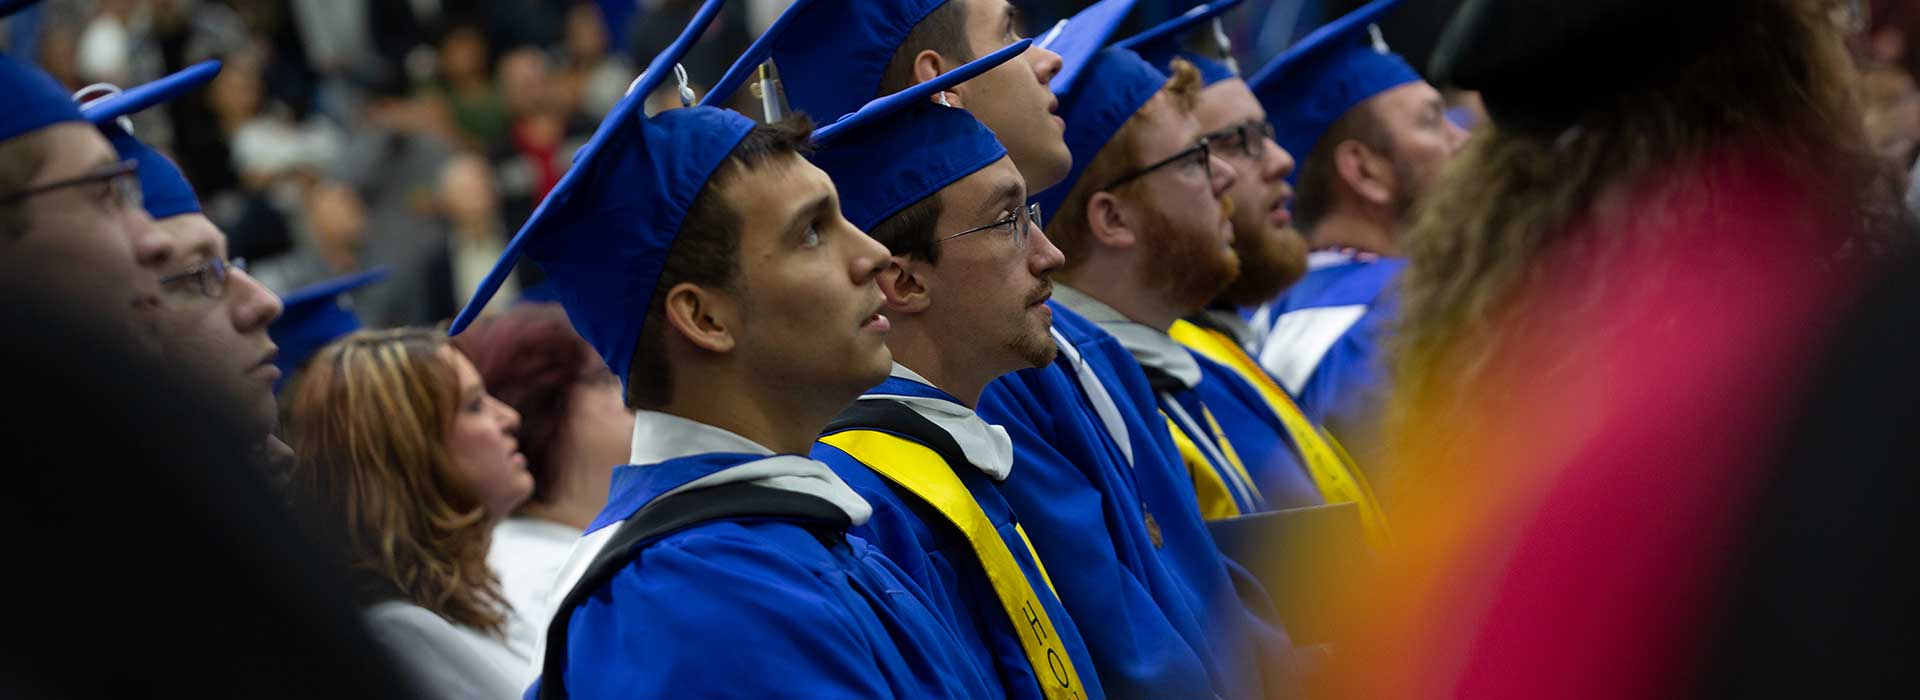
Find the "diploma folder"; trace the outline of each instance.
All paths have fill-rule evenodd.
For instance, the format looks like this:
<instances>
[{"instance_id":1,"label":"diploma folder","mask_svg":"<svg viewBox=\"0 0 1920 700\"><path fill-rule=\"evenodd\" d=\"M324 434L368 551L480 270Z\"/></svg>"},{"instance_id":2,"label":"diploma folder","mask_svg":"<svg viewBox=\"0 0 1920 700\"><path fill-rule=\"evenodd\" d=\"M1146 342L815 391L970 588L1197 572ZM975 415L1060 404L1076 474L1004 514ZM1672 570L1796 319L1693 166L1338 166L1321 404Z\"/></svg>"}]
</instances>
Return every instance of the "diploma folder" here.
<instances>
[{"instance_id":1,"label":"diploma folder","mask_svg":"<svg viewBox=\"0 0 1920 700\"><path fill-rule=\"evenodd\" d=\"M1295 646L1330 642L1328 593L1346 590L1374 559L1374 553L1367 540L1357 504L1351 502L1289 509L1234 517L1208 522L1208 528L1221 551L1249 571L1262 584Z\"/></svg>"}]
</instances>

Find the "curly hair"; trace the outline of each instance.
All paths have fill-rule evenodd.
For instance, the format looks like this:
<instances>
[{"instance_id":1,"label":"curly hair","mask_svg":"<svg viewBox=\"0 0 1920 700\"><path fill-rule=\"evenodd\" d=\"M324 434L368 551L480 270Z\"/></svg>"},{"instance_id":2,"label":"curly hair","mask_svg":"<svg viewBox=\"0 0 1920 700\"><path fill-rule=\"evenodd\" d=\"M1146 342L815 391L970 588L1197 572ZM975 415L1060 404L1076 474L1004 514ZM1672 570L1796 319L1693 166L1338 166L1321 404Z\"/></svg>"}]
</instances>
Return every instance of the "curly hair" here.
<instances>
[{"instance_id":1,"label":"curly hair","mask_svg":"<svg viewBox=\"0 0 1920 700\"><path fill-rule=\"evenodd\" d=\"M1858 228L1834 233L1837 247L1870 232L1890 229L1898 214L1889 180L1877 168L1866 142L1845 49L1820 0L1756 0L1751 21L1728 29L1691 64L1673 66L1640 90L1585 113L1574 127L1556 135L1494 128L1475 136L1416 210L1402 244L1410 266L1400 282L1401 322L1392 350L1396 397L1389 424L1406 423L1405 407L1446 405L1496 359L1512 329L1499 321L1549 269L1540 261L1578 244L1591 268L1616 263L1644 223L1659 221L1676 197L1713 198L1713 180L1672 180L1670 188L1635 199L1656 205L1623 212L1595 206L1605 198L1653 185L1661 175L1731 149L1757 154L1778 170L1796 175L1816 208Z\"/></svg>"},{"instance_id":2,"label":"curly hair","mask_svg":"<svg viewBox=\"0 0 1920 700\"><path fill-rule=\"evenodd\" d=\"M463 491L454 475L447 440L457 413L459 387L456 371L441 353L453 350L442 332L424 329L356 332L323 348L288 388L285 398L288 434L299 461L293 481L333 523L347 548L348 565L370 585L359 591L363 603L372 604L396 591L405 599L458 624L502 637L508 606L486 561L492 530L484 507Z\"/></svg>"}]
</instances>

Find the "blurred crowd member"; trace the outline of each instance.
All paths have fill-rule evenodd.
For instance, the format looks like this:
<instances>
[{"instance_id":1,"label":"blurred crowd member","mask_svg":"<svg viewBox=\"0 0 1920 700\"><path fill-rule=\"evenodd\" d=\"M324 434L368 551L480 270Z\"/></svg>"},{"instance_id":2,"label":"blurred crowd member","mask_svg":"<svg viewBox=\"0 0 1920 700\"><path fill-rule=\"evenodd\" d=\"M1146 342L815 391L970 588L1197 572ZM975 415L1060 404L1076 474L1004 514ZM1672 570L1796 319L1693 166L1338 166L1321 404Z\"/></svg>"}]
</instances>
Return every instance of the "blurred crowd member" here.
<instances>
[{"instance_id":1,"label":"blurred crowd member","mask_svg":"<svg viewBox=\"0 0 1920 700\"><path fill-rule=\"evenodd\" d=\"M217 698L415 698L354 611L340 572L328 568L330 543L300 528L255 461L250 416L214 389L222 380L141 351L142 340L81 296L69 294L61 278L72 272L19 252L10 231L0 243L0 325L10 330L0 349L0 365L19 370L7 385L20 399L0 410L0 439L15 447L9 456L22 471L0 495L0 528L9 534L9 574L0 584L0 596L27 603L10 612L0 646L0 696L73 700L154 696ZM81 543L123 543L111 557ZM87 284L104 285L112 278L89 274ZM102 630L112 630L112 642L103 646Z\"/></svg>"},{"instance_id":2,"label":"blurred crowd member","mask_svg":"<svg viewBox=\"0 0 1920 700\"><path fill-rule=\"evenodd\" d=\"M6 249L5 257L51 272L77 308L91 309L122 327L151 331L151 313L160 303L160 275L173 272L173 247L142 207L136 166L123 162L100 132L84 119L68 94L41 70L10 56L0 53L0 92L8 96L7 108L0 110L0 246Z\"/></svg>"},{"instance_id":3,"label":"blurred crowd member","mask_svg":"<svg viewBox=\"0 0 1920 700\"><path fill-rule=\"evenodd\" d=\"M402 272L381 316L387 324L434 324L451 318L474 292L503 252L509 235L500 207L492 168L484 158L465 153L448 159L440 168L436 198L438 218L445 231L436 236ZM510 277L490 309L504 309L520 298L522 276Z\"/></svg>"},{"instance_id":4,"label":"blurred crowd member","mask_svg":"<svg viewBox=\"0 0 1920 700\"><path fill-rule=\"evenodd\" d=\"M580 114L595 120L602 118L624 94L626 89L637 74L637 69L624 57L609 51L610 35L599 6L593 2L577 1L567 10L559 89L566 95L564 102L574 105Z\"/></svg>"},{"instance_id":5,"label":"blurred crowd member","mask_svg":"<svg viewBox=\"0 0 1920 700\"><path fill-rule=\"evenodd\" d=\"M508 122L504 139L494 143L488 151L500 165L505 192L509 193L512 221L523 221L559 180L569 163L564 147L570 133L591 131L590 124L577 121L554 84L551 62L547 54L535 48L525 47L508 52L498 61L497 84Z\"/></svg>"},{"instance_id":6,"label":"blurred crowd member","mask_svg":"<svg viewBox=\"0 0 1920 700\"><path fill-rule=\"evenodd\" d=\"M1863 258L1898 210L1864 136L1841 33L1823 0L1686 3L1628 0L1543 4L1526 0L1469 0L1449 28L1433 61L1435 78L1480 91L1493 122L1455 161L1402 240L1408 256L1391 421L1402 554L1374 582L1346 591L1352 628L1325 697L1430 697L1434 687L1475 698L1693 697L1701 653L1738 527L1777 447L1797 430L1790 407L1818 343L1863 275Z\"/></svg>"},{"instance_id":7,"label":"blurred crowd member","mask_svg":"<svg viewBox=\"0 0 1920 700\"><path fill-rule=\"evenodd\" d=\"M354 189L336 181L323 181L313 185L307 192L303 209L305 228L299 246L291 253L263 263L256 267L258 278L270 288L283 293L328 279L360 271L366 267L367 221L364 203Z\"/></svg>"},{"instance_id":8,"label":"blurred crowd member","mask_svg":"<svg viewBox=\"0 0 1920 700\"><path fill-rule=\"evenodd\" d=\"M446 104L467 149L485 150L504 141L507 135L508 115L493 82L492 61L487 37L478 26L471 24L456 24L448 29L438 44L438 69L433 84L433 90Z\"/></svg>"},{"instance_id":9,"label":"blurred crowd member","mask_svg":"<svg viewBox=\"0 0 1920 700\"><path fill-rule=\"evenodd\" d=\"M522 661L504 641L510 609L486 560L492 529L530 495L533 485L517 443L518 413L489 395L472 363L434 330L402 329L354 333L322 349L287 389L288 432L300 463L293 480L296 490L312 500L346 543L347 564L357 579L355 592L375 635L402 659L421 689L442 698L519 698Z\"/></svg>"},{"instance_id":10,"label":"blurred crowd member","mask_svg":"<svg viewBox=\"0 0 1920 700\"><path fill-rule=\"evenodd\" d=\"M1415 205L1434 187L1444 166L1465 143L1467 133L1449 121L1439 92L1377 38L1375 25L1402 0L1377 0L1316 30L1248 80L1275 124L1280 146L1300 159L1292 217L1313 248L1306 277L1254 314L1260 362L1294 395L1312 420L1330 425L1354 444L1371 444L1378 413L1386 394L1384 349L1394 320L1392 288L1407 263L1401 239Z\"/></svg>"},{"instance_id":11,"label":"blurred crowd member","mask_svg":"<svg viewBox=\"0 0 1920 700\"><path fill-rule=\"evenodd\" d=\"M532 495L516 513L495 527L488 561L501 580L503 595L514 611L506 627L508 643L525 658L528 682L535 667L533 653L564 590L554 589L569 552L606 503L613 467L627 462L635 415L623 402L620 384L584 341L575 334L563 310L555 304L529 304L478 322L453 340L454 345L472 359L490 393L523 416L518 433L534 484Z\"/></svg>"},{"instance_id":12,"label":"blurred crowd member","mask_svg":"<svg viewBox=\"0 0 1920 700\"><path fill-rule=\"evenodd\" d=\"M244 188L283 197L276 189L299 187L307 177L326 170L339 150L342 138L338 130L321 118L301 115L283 103L266 99L263 72L271 47L257 43L252 48L231 54L224 59L226 67L207 93L231 148L231 162Z\"/></svg>"}]
</instances>

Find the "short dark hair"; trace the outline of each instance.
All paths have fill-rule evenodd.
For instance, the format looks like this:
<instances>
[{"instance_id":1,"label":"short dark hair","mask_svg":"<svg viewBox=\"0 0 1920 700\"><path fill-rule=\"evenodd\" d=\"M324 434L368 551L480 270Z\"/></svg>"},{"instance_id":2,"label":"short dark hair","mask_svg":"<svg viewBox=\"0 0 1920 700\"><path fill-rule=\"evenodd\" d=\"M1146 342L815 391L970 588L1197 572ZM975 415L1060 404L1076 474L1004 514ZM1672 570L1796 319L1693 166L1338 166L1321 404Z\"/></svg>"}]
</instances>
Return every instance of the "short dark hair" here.
<instances>
[{"instance_id":1,"label":"short dark hair","mask_svg":"<svg viewBox=\"0 0 1920 700\"><path fill-rule=\"evenodd\" d=\"M664 350L664 301L669 290L683 282L731 290L738 270L737 258L740 236L741 217L723 200L724 192L746 169L755 168L781 155L803 156L809 153L813 122L803 114L795 114L772 124L759 125L747 134L709 178L691 204L666 259L650 300L631 360L625 399L629 409L658 409L672 399L673 381Z\"/></svg>"},{"instance_id":2,"label":"short dark hair","mask_svg":"<svg viewBox=\"0 0 1920 700\"><path fill-rule=\"evenodd\" d=\"M872 227L868 235L886 247L891 255L920 260L938 264L938 248L935 244L935 227L944 210L941 192L936 192L909 206Z\"/></svg>"},{"instance_id":3,"label":"short dark hair","mask_svg":"<svg viewBox=\"0 0 1920 700\"><path fill-rule=\"evenodd\" d=\"M975 60L966 32L966 3L972 0L949 0L928 13L909 33L888 64L875 98L893 94L916 84L913 73L914 58L923 50L932 50L955 62L955 66Z\"/></svg>"},{"instance_id":4,"label":"short dark hair","mask_svg":"<svg viewBox=\"0 0 1920 700\"><path fill-rule=\"evenodd\" d=\"M1332 124L1302 162L1293 207L1293 214L1297 229L1311 236L1312 229L1331 211L1335 203L1335 186L1340 176L1334 159L1338 146L1347 141L1355 141L1384 154L1391 154L1391 141L1385 125L1370 103L1362 103L1349 110Z\"/></svg>"}]
</instances>

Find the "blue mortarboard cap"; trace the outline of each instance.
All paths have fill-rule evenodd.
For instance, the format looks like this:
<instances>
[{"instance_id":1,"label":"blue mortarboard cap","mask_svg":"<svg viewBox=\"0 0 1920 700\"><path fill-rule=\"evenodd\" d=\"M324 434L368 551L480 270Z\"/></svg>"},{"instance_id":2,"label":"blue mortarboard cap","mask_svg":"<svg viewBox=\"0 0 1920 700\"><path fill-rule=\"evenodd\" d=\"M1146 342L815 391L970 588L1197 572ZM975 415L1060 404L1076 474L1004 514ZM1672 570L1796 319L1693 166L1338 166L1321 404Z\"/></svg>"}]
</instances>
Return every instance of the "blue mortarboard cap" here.
<instances>
[{"instance_id":1,"label":"blue mortarboard cap","mask_svg":"<svg viewBox=\"0 0 1920 700\"><path fill-rule=\"evenodd\" d=\"M269 327L269 336L278 347L275 364L283 375L274 389L279 389L308 358L332 341L360 329L363 324L350 306L344 302L341 295L387 278L392 270L383 266L365 272L320 282L282 296L284 311Z\"/></svg>"},{"instance_id":2,"label":"blue mortarboard cap","mask_svg":"<svg viewBox=\"0 0 1920 700\"><path fill-rule=\"evenodd\" d=\"M1205 85L1209 86L1222 81L1238 77L1238 71L1230 56L1219 55L1208 56L1186 49L1182 43L1184 37L1203 23L1207 23L1241 4L1244 0L1220 0L1197 5L1181 15L1134 36L1115 43L1115 47L1133 50L1153 65L1164 70L1168 68L1176 57L1186 59L1198 69Z\"/></svg>"},{"instance_id":3,"label":"blue mortarboard cap","mask_svg":"<svg viewBox=\"0 0 1920 700\"><path fill-rule=\"evenodd\" d=\"M1005 157L1007 153L994 134L965 110L933 103L930 97L1013 59L1032 44L1029 38L903 91L871 102L862 109L814 132L814 140L820 147L811 160L830 176L839 190L842 213L857 227L866 231L900 211Z\"/></svg>"},{"instance_id":4,"label":"blue mortarboard cap","mask_svg":"<svg viewBox=\"0 0 1920 700\"><path fill-rule=\"evenodd\" d=\"M67 92L53 78L37 67L8 55L0 53L0 94L6 94L6 104L0 111L0 142L61 122L84 122L83 117Z\"/></svg>"},{"instance_id":5,"label":"blue mortarboard cap","mask_svg":"<svg viewBox=\"0 0 1920 700\"><path fill-rule=\"evenodd\" d=\"M736 112L707 107L672 109L648 119L642 105L718 14L723 0L707 0L686 30L658 56L575 156L570 168L506 247L504 253L449 328L457 335L475 320L523 255L540 265L575 329L593 346L616 376L626 381L637 338L647 313L656 282L690 205L712 174L757 124Z\"/></svg>"},{"instance_id":6,"label":"blue mortarboard cap","mask_svg":"<svg viewBox=\"0 0 1920 700\"><path fill-rule=\"evenodd\" d=\"M862 107L879 93L886 68L911 31L934 10L949 0L798 0L742 55L709 95L709 101L725 99L758 64L770 58L782 69L780 77L791 108L807 113L818 123L829 123Z\"/></svg>"},{"instance_id":7,"label":"blue mortarboard cap","mask_svg":"<svg viewBox=\"0 0 1920 700\"><path fill-rule=\"evenodd\" d=\"M1051 221L1088 166L1127 121L1144 106L1166 84L1167 76L1132 51L1116 48L1108 48L1094 55L1084 68L1081 88L1061 95L1059 113L1066 125L1064 137L1072 156L1072 166L1065 180L1029 199L1041 206L1043 217Z\"/></svg>"},{"instance_id":8,"label":"blue mortarboard cap","mask_svg":"<svg viewBox=\"0 0 1920 700\"><path fill-rule=\"evenodd\" d=\"M9 16L30 5L36 4L39 0L0 0L0 18L4 18Z\"/></svg>"},{"instance_id":9,"label":"blue mortarboard cap","mask_svg":"<svg viewBox=\"0 0 1920 700\"><path fill-rule=\"evenodd\" d=\"M203 86L219 73L222 64L217 60L208 60L157 80L88 103L81 108L82 115L101 129L121 157L137 162L145 209L154 220L203 211L192 187L175 163L126 131L115 123L118 118L137 112Z\"/></svg>"},{"instance_id":10,"label":"blue mortarboard cap","mask_svg":"<svg viewBox=\"0 0 1920 700\"><path fill-rule=\"evenodd\" d=\"M1041 46L1062 56L1062 67L1049 83L1054 94L1063 96L1071 92L1088 66L1107 44L1110 38L1134 7L1136 0L1100 0L1064 21L1041 38Z\"/></svg>"},{"instance_id":11,"label":"blue mortarboard cap","mask_svg":"<svg viewBox=\"0 0 1920 700\"><path fill-rule=\"evenodd\" d=\"M1315 145L1332 124L1361 102L1395 87L1423 80L1419 73L1401 57L1389 51L1372 36L1370 27L1403 0L1377 0L1317 29L1247 80L1249 87L1262 102L1275 129L1277 143L1303 163Z\"/></svg>"}]
</instances>

